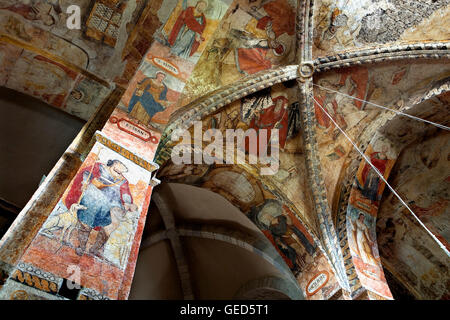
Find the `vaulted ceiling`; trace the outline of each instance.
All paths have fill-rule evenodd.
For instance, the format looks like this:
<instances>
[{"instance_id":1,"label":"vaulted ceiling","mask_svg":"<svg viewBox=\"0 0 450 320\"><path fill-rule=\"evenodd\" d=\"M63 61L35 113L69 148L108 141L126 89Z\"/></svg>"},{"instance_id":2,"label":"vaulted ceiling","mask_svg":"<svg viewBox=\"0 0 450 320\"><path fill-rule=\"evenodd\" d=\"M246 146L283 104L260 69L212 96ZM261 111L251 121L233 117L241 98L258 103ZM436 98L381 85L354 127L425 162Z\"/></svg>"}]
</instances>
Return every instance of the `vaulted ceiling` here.
<instances>
[{"instance_id":1,"label":"vaulted ceiling","mask_svg":"<svg viewBox=\"0 0 450 320\"><path fill-rule=\"evenodd\" d=\"M334 295L338 285L355 298L366 288L373 297L389 298L391 293L383 274L383 267L417 297L448 298L448 287L433 289L433 281L449 281L448 264L440 246L448 247L448 159L446 149L448 141L449 108L449 25L450 1L362 0L254 0L209 0L205 11L206 27L195 49L182 59L169 49L171 34L182 8L197 5L197 1L175 0L71 0L81 8L82 26L81 30L69 30L66 25L68 1L17 1L1 0L0 5L0 85L28 94L81 119L88 120L106 102L127 111L139 82L161 70L166 73L167 107L142 124L161 136L155 160L162 167L157 176L163 181L183 183L212 190L229 200L270 239L304 290L318 273L325 271L331 276L328 285L308 297L314 299L327 299ZM280 167L275 175L260 176L261 165L176 165L170 160L172 150L179 143L171 139L176 128L193 129L194 121L201 121L204 129L256 128L250 113L272 107L283 99L283 116L267 123L272 128L284 127L280 150ZM379 247L373 246L374 254L382 263L367 268L357 251L357 240L348 233L360 212L366 212L364 222L374 239L380 237ZM421 220L411 218L385 185L371 191L364 157L380 160L382 173ZM288 242L274 237L275 221L285 216ZM417 234L435 247L425 254L422 244L404 236L404 223L411 234ZM404 267L411 256L424 265L419 271ZM420 185L428 185L429 196L420 195L416 188ZM417 120L417 118L438 124L441 128ZM441 277L432 276L440 269Z\"/></svg>"}]
</instances>

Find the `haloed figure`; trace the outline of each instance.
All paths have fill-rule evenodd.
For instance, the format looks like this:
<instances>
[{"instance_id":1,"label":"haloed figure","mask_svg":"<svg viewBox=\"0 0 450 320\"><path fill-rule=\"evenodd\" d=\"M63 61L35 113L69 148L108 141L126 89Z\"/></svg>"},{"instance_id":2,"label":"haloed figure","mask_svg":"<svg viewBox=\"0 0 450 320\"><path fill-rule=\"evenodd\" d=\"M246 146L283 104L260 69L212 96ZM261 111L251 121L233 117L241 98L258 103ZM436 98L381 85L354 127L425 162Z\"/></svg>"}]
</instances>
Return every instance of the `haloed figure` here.
<instances>
[{"instance_id":1,"label":"haloed figure","mask_svg":"<svg viewBox=\"0 0 450 320\"><path fill-rule=\"evenodd\" d=\"M168 40L171 47L171 52L176 55L183 58L188 58L195 53L204 39L202 36L206 26L206 19L204 12L208 5L206 1L201 0L197 2L196 7L187 7L186 1L183 4L183 10L176 21Z\"/></svg>"},{"instance_id":2,"label":"haloed figure","mask_svg":"<svg viewBox=\"0 0 450 320\"><path fill-rule=\"evenodd\" d=\"M377 265L377 262L373 254L372 247L374 241L371 236L369 229L366 225L364 221L365 215L360 213L357 220L351 222L352 227L353 231L353 236L355 240L359 257L363 260L364 263L372 265Z\"/></svg>"},{"instance_id":3,"label":"haloed figure","mask_svg":"<svg viewBox=\"0 0 450 320\"><path fill-rule=\"evenodd\" d=\"M130 116L138 120L145 125L149 124L156 113L163 111L170 105L167 99L167 95L168 89L164 82L166 74L162 72L157 72L155 78L146 78L138 83L137 87L129 104L129 110Z\"/></svg>"},{"instance_id":4,"label":"haloed figure","mask_svg":"<svg viewBox=\"0 0 450 320\"><path fill-rule=\"evenodd\" d=\"M83 210L78 210L78 225L77 223L79 245L76 249L77 255L82 256L85 252L89 236L92 230L98 231L95 242L88 253L103 259L103 248L109 237L104 228L108 226L112 223L111 214L112 210L118 210L124 213L131 211L135 207L129 187L129 183L123 174L128 171L127 167L119 160L109 160L106 165L98 162L92 166L85 169L77 175L65 201L66 206L69 208L74 204L78 203L87 208Z\"/></svg>"}]
</instances>

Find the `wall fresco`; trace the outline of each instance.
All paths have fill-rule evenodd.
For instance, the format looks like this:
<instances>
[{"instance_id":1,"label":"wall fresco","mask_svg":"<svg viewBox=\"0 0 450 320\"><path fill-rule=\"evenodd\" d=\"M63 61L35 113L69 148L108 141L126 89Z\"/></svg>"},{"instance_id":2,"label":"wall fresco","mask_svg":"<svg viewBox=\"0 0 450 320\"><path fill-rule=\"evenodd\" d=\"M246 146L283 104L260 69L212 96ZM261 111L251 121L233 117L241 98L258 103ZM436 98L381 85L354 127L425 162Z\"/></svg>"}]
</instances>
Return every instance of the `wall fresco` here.
<instances>
[{"instance_id":1,"label":"wall fresco","mask_svg":"<svg viewBox=\"0 0 450 320\"><path fill-rule=\"evenodd\" d=\"M155 34L155 38L136 75L131 82L122 100L120 107L128 112L143 125L149 125L155 132L162 132L169 119L170 115L176 110L179 97L198 60L206 45L229 6L229 1L215 0L188 0L171 1L166 0L157 15L162 24Z\"/></svg>"},{"instance_id":2,"label":"wall fresco","mask_svg":"<svg viewBox=\"0 0 450 320\"><path fill-rule=\"evenodd\" d=\"M326 284L310 294L307 299L329 298L340 289L331 266L318 246L316 235L318 228L316 218L312 213L311 192L308 187L304 173L306 169L303 154L303 145L300 132L300 118L296 94L295 80L277 85L234 102L217 112L203 119L203 132L213 127L224 132L230 128L246 130L252 127L257 133L260 128L280 128L280 168L274 176L258 177L256 165L234 166L217 164L211 165L182 164L178 166L169 160L158 173L158 178L166 181L190 184L208 189L223 196L249 217L271 242L296 277L305 292L309 281L322 270L328 274ZM243 151L248 154L249 150Z\"/></svg>"},{"instance_id":3,"label":"wall fresco","mask_svg":"<svg viewBox=\"0 0 450 320\"><path fill-rule=\"evenodd\" d=\"M3 0L0 6L0 21L6 21L9 25L4 29L14 31L18 37L39 47L46 42L42 42L37 38L30 37L28 30L33 29L41 35L53 39L48 47L53 47L60 56L70 55L72 59L66 59L92 72L105 79L111 80L120 75L126 62L122 60L121 54L124 49L132 26L136 25L138 14L142 9L144 4L142 1L131 0L124 3L114 0L77 0L69 1L65 0L47 1L43 0L29 1ZM66 21L69 16L66 12L70 5L80 6L82 21L89 24L83 24L80 30L67 28ZM95 12L97 7L102 7L103 11L97 10L97 20L109 22L110 11L117 11L121 17L111 16L111 19L116 20L115 24L108 23L111 27L102 31L95 27L90 18ZM64 46L71 45L72 50L58 50L55 45ZM109 39L114 39L114 41L104 41L105 35L110 35ZM110 68L103 68L106 64Z\"/></svg>"},{"instance_id":4,"label":"wall fresco","mask_svg":"<svg viewBox=\"0 0 450 320\"><path fill-rule=\"evenodd\" d=\"M0 67L2 71L0 78L0 84L4 86L32 96L41 100L54 107L61 109L82 119L87 121L111 91L112 90L103 84L91 79L80 73L80 71L53 60L49 57L35 53L5 42L0 44Z\"/></svg>"},{"instance_id":5,"label":"wall fresco","mask_svg":"<svg viewBox=\"0 0 450 320\"><path fill-rule=\"evenodd\" d=\"M383 270L383 266L376 239L376 221L385 184L375 171L370 167L364 159L359 166L349 197L347 209L347 225L348 243L355 268L362 285L369 290L369 296L376 299L383 298L392 299L392 295L389 289ZM437 131L436 127L420 122L405 121L404 117L396 116L379 128L365 151L365 155L376 169L386 178L387 180L402 150L409 145L415 146L421 138L436 135ZM406 108L408 113L436 123L445 122L449 111L444 95L438 95L439 89L429 89L421 96L429 96L431 91L436 95L424 100L418 99L417 96L410 100L411 105ZM393 187L400 192L400 197L410 205L414 207L414 194L408 194L398 185ZM407 215L413 224L409 226L410 233L419 226L408 211ZM403 214L407 211L404 205L399 202L397 209ZM445 81L432 84L438 88L445 85ZM402 168L402 178L408 178L404 173L408 166ZM414 175L419 177L423 170L415 171ZM418 233L425 233L424 228L420 227ZM391 196L390 204L397 201ZM393 272L397 274L396 270L389 269ZM423 161L428 161L426 156ZM386 237L390 236L390 230ZM440 254L446 254L442 250ZM390 225L385 226L393 229ZM445 239L440 242L446 243ZM413 227L414 223L418 226ZM437 246L436 242L432 245Z\"/></svg>"},{"instance_id":6,"label":"wall fresco","mask_svg":"<svg viewBox=\"0 0 450 320\"><path fill-rule=\"evenodd\" d=\"M124 295L122 285L126 277L130 277L128 268L135 258L131 253L138 247L140 235L138 230L143 228L151 191L148 184L151 179L151 172L145 169L104 145L97 142L68 188L20 260L18 266L26 266L25 271L29 269L45 271L62 281L56 281L51 293L70 299L66 291L64 279L70 279L74 268L78 268L80 277L78 285L93 290L106 298L116 299ZM80 290L78 290L74 298L80 298Z\"/></svg>"},{"instance_id":7,"label":"wall fresco","mask_svg":"<svg viewBox=\"0 0 450 320\"><path fill-rule=\"evenodd\" d=\"M282 65L294 64L295 58L295 17L296 1L283 0L265 1L249 1L235 0L231 5L229 10L225 15L194 70L192 77L187 83L185 90L182 95L182 106L202 95L212 91L223 85L229 84L245 76Z\"/></svg>"},{"instance_id":8,"label":"wall fresco","mask_svg":"<svg viewBox=\"0 0 450 320\"><path fill-rule=\"evenodd\" d=\"M419 1L393 0L389 1L385 0L380 1L372 0L341 0L337 1L325 0L316 0L315 2L314 55L318 56L329 55L339 51L355 49L360 47L377 45L387 43L417 40L448 40L447 25L441 18L448 15L449 1Z\"/></svg>"},{"instance_id":9,"label":"wall fresco","mask_svg":"<svg viewBox=\"0 0 450 320\"><path fill-rule=\"evenodd\" d=\"M110 93L112 90L100 83L83 75L80 75L69 94L66 100L65 106L63 106L63 110L80 118L86 120L88 120L101 105Z\"/></svg>"},{"instance_id":10,"label":"wall fresco","mask_svg":"<svg viewBox=\"0 0 450 320\"><path fill-rule=\"evenodd\" d=\"M39 55L29 54L25 52L17 62L11 71L11 75L5 85L12 88L20 88L19 91L35 96L56 107L61 108L65 103L70 89L74 84L78 76L78 74L67 68L51 60ZM46 78L41 76L46 73Z\"/></svg>"},{"instance_id":11,"label":"wall fresco","mask_svg":"<svg viewBox=\"0 0 450 320\"><path fill-rule=\"evenodd\" d=\"M417 299L447 299L449 295L448 286L448 258L444 253L416 221L414 221L397 199L391 194L381 201L377 224L377 231L380 255L384 265L403 284L408 287ZM446 178L448 174L448 135L445 131L433 137L430 137L421 142L415 143L402 151L392 172L390 179L391 184L408 202L415 213L431 232L448 248L448 183Z\"/></svg>"},{"instance_id":12,"label":"wall fresco","mask_svg":"<svg viewBox=\"0 0 450 320\"><path fill-rule=\"evenodd\" d=\"M0 85L21 91L86 120L104 103L116 84L126 91L104 127L96 135L97 141L91 150L78 150L69 156L73 168L84 161L57 204L39 209L45 213L32 220L36 225L20 226L34 236L24 254L17 249L12 256L21 257L6 279L0 269L0 297L15 299L124 299L128 294L154 180L150 174L157 168L152 162L165 127L169 121L186 110L183 106L197 98L244 77L280 66L295 63L295 23L297 2L292 0L169 0L143 1L89 0L21 1L3 0L0 7ZM448 248L448 135L404 122L366 102L406 111L434 86L449 79L449 64L421 60L414 63L384 63L344 68L314 76L315 126L320 164L319 175L323 177L330 207L346 202L346 230L341 247L347 246L359 280L371 298L392 299L391 292L383 272L385 267L418 298L449 299L448 259L411 217L407 217L396 199L384 191L384 183L366 163L362 162L356 171L348 202L339 200L340 183L349 163L358 158L352 146L317 104L323 106L333 119L363 150L373 164L388 178L392 169L391 181L430 231ZM204 130L211 128L228 129L280 130L280 168L274 176L259 176L259 165L176 165L168 161L158 174L162 180L196 185L220 194L240 209L263 233L295 276L308 299L331 299L341 289L327 256L308 178L305 160L305 148L300 126L300 105L296 80L262 89L228 105L203 119ZM313 51L315 57L369 46L417 40L448 40L447 16L450 10L449 1L362 0L315 0ZM414 110L422 118L448 118L448 96ZM69 4L77 4L82 8L83 25L81 30L67 30L65 10ZM74 290L68 287L74 276L74 268L81 268L80 288ZM421 135L434 138L415 141ZM244 147L247 158L251 150Z\"/></svg>"},{"instance_id":13,"label":"wall fresco","mask_svg":"<svg viewBox=\"0 0 450 320\"><path fill-rule=\"evenodd\" d=\"M378 250L375 231L376 219L379 206L379 202L382 196L385 184L369 164L364 161L360 166L355 178L355 182L352 189L347 209L347 225L348 243L352 257L353 263L358 273L359 279L363 286L373 291L378 295L391 300L392 295L386 282ZM388 177L397 157L394 147L385 139L379 138L373 146L369 145L365 153L368 158L381 174L386 178Z\"/></svg>"},{"instance_id":14,"label":"wall fresco","mask_svg":"<svg viewBox=\"0 0 450 320\"><path fill-rule=\"evenodd\" d=\"M404 110L415 96L429 89L434 84L446 78L449 71L447 66L437 63L416 63L413 68L409 64L399 63L394 65L381 65L368 67L354 67L342 69L336 72L326 72L314 81L319 87L314 87L315 104L316 130L320 154L321 166L330 205L336 201L335 191L338 186L340 175L350 161L348 157L353 148L349 141L339 131L317 104L318 102L330 114L335 122L355 141L361 140L366 142L361 145L362 149L366 148L375 130L394 114L386 113L382 110L370 104L355 99L365 100L383 106L400 110ZM334 93L325 89L332 89Z\"/></svg>"},{"instance_id":15,"label":"wall fresco","mask_svg":"<svg viewBox=\"0 0 450 320\"><path fill-rule=\"evenodd\" d=\"M328 277L325 285L306 297L310 299L328 299L340 289L334 274L327 259L318 247L317 240L287 205L284 204L255 177L235 166L217 165L176 165L170 162L159 170L158 178L170 182L185 183L208 189L224 197L241 210L263 233L271 242L286 264L292 271L304 292L309 282L314 275L322 271L327 273Z\"/></svg>"},{"instance_id":16,"label":"wall fresco","mask_svg":"<svg viewBox=\"0 0 450 320\"><path fill-rule=\"evenodd\" d=\"M120 144L126 148L133 150L138 155L145 159L151 160L154 157L158 143L161 136L157 133L150 131L146 128L139 125L138 121L122 110L118 108L116 108L111 115L109 120L102 129L102 132L111 137L116 141L120 141Z\"/></svg>"},{"instance_id":17,"label":"wall fresco","mask_svg":"<svg viewBox=\"0 0 450 320\"><path fill-rule=\"evenodd\" d=\"M52 54L81 68L88 68L89 64L89 56L87 52L81 48L75 43L70 42L37 26L31 24L20 16L12 15L11 12L0 9L0 29L2 36L6 35L38 50L44 50Z\"/></svg>"}]
</instances>

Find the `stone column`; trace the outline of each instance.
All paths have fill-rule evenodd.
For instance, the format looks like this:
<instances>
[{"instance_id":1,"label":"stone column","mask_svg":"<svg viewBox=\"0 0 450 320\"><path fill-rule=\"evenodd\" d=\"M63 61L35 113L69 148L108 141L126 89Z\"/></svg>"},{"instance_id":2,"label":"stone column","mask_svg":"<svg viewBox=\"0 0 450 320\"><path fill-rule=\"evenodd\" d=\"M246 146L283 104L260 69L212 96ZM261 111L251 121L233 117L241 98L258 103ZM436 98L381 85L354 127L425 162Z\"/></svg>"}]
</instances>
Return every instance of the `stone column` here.
<instances>
[{"instance_id":1,"label":"stone column","mask_svg":"<svg viewBox=\"0 0 450 320\"><path fill-rule=\"evenodd\" d=\"M48 216L38 218L44 221L31 238L16 237L31 226L19 222L17 227L9 231L2 243L1 256L10 258L4 264L5 274L0 292L0 299L126 299L130 288L153 186L159 182L151 176L158 166L148 159L153 159L159 139L153 132L137 124L124 110L116 108L100 131L96 131L86 151L78 154L83 161L79 169L75 169L59 198L50 188L48 194L38 192L38 197L55 197ZM10 259L14 253L14 244L26 246L15 259ZM24 211L17 219L33 223Z\"/></svg>"}]
</instances>

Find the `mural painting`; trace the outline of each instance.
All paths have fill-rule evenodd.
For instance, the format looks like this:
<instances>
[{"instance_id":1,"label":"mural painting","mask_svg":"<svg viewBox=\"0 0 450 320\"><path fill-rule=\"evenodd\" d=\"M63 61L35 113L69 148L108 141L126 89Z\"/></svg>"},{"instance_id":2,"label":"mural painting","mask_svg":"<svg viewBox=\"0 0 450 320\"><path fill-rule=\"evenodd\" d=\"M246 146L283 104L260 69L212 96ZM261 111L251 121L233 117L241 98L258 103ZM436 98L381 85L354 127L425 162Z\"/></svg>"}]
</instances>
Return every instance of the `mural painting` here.
<instances>
[{"instance_id":1,"label":"mural painting","mask_svg":"<svg viewBox=\"0 0 450 320\"><path fill-rule=\"evenodd\" d=\"M122 109L116 108L111 115L108 121L103 128L102 132L109 137L119 142L122 146L131 150L142 158L148 160L153 159L159 142L160 136L158 133L150 131L145 127L139 125L139 121L132 117L124 111Z\"/></svg>"},{"instance_id":2,"label":"mural painting","mask_svg":"<svg viewBox=\"0 0 450 320\"><path fill-rule=\"evenodd\" d=\"M20 57L22 53L21 49L11 44L5 43L0 42L0 67L3 71L0 76L0 85L5 86L8 79L8 75L13 67L16 61Z\"/></svg>"},{"instance_id":3,"label":"mural painting","mask_svg":"<svg viewBox=\"0 0 450 320\"><path fill-rule=\"evenodd\" d=\"M357 271L362 285L379 295L386 298L391 299L392 295L386 282L384 275L376 240L376 219L380 201L385 187L385 184L379 176L368 163L364 162L360 167L357 173L353 190L351 191L349 203L347 209L347 222L348 242L352 254L353 262ZM386 139L378 139L374 146L369 145L365 153L371 162L384 177L388 177L395 162L397 157L394 147Z\"/></svg>"},{"instance_id":4,"label":"mural painting","mask_svg":"<svg viewBox=\"0 0 450 320\"><path fill-rule=\"evenodd\" d=\"M295 14L296 2L288 0L258 1L235 0L231 5L201 57L187 85L182 97L183 105L206 93L212 91L222 85L228 84L244 76L249 75L278 66L294 63L295 50L294 46Z\"/></svg>"},{"instance_id":5,"label":"mural painting","mask_svg":"<svg viewBox=\"0 0 450 320\"><path fill-rule=\"evenodd\" d=\"M42 56L24 52L16 62L14 66L11 70L10 76L5 84L6 87L9 87L36 97L55 107L60 108L64 106L71 88L77 80L79 75L66 67ZM45 73L45 77L41 76Z\"/></svg>"},{"instance_id":6,"label":"mural painting","mask_svg":"<svg viewBox=\"0 0 450 320\"><path fill-rule=\"evenodd\" d=\"M177 77L166 71L163 71L152 62L148 63L144 62L136 76L130 83L136 84L136 88L131 92L126 92L122 100L120 107L141 124L146 127L151 127L153 131L160 132L164 127L162 123L157 123L155 119L167 119L175 104L183 87L183 82ZM174 66L172 67L176 70L179 70Z\"/></svg>"},{"instance_id":7,"label":"mural painting","mask_svg":"<svg viewBox=\"0 0 450 320\"><path fill-rule=\"evenodd\" d=\"M81 277L79 285L89 288L108 298L116 298L120 295L121 283L127 275L127 268L132 251L139 245L138 229L143 227L151 190L147 187L150 180L150 172L100 143L96 143L83 165L31 244L21 259L22 263L53 274L57 277L66 279L70 277L73 266L81 268Z\"/></svg>"},{"instance_id":8,"label":"mural painting","mask_svg":"<svg viewBox=\"0 0 450 320\"><path fill-rule=\"evenodd\" d=\"M448 299L449 295L448 271L449 267L448 257L423 229L404 209L396 197L390 194L381 201L377 224L377 232L380 255L384 266L399 279L399 281L408 287L417 299ZM402 151L392 172L390 179L391 185L406 199L417 216L442 244L448 248L448 212L449 208L448 189L448 163L449 145L447 132L441 132L435 135L412 144Z\"/></svg>"},{"instance_id":9,"label":"mural painting","mask_svg":"<svg viewBox=\"0 0 450 320\"><path fill-rule=\"evenodd\" d=\"M0 67L5 71L2 75L0 82L4 86L32 96L43 101L52 106L65 111L87 121L111 91L111 89L100 83L81 74L77 71L62 64L54 61L44 56L33 53L22 49L14 45L8 44L2 44L0 47L0 55L9 56L9 58L0 60ZM14 56L10 54L14 52Z\"/></svg>"},{"instance_id":10,"label":"mural painting","mask_svg":"<svg viewBox=\"0 0 450 320\"><path fill-rule=\"evenodd\" d=\"M450 202L448 191L449 177L447 176L448 156L450 152L450 147L448 139L448 134L442 133L431 139L428 139L419 144L410 147L402 153L398 160L396 165L402 173L402 175L393 180L401 194L411 201L412 208L421 220L439 239L449 249L450 234L448 228L449 217L448 213Z\"/></svg>"},{"instance_id":11,"label":"mural painting","mask_svg":"<svg viewBox=\"0 0 450 320\"><path fill-rule=\"evenodd\" d=\"M443 40L442 35L439 31L446 26L437 18L444 16L449 10L449 1L411 2L402 0L394 1L380 0L340 0L336 1L328 0L320 0L315 2L316 9L314 18L315 24L314 36L315 56L323 56L344 50L349 50L353 48L392 42L398 42L408 40ZM405 10L411 13L405 16Z\"/></svg>"},{"instance_id":12,"label":"mural painting","mask_svg":"<svg viewBox=\"0 0 450 320\"><path fill-rule=\"evenodd\" d=\"M360 146L365 150L371 138L371 134L364 130L374 130L390 117L382 109L375 107L372 103L397 110L401 110L413 102L411 97L429 89L433 83L432 78L443 79L448 76L448 67L438 63L419 63L413 68L404 63L389 65L380 65L368 67L361 66L342 69L321 74L315 81L316 86L314 88L316 128L321 165L328 199L330 203L336 201L334 192L338 186L341 173L346 167L350 160L348 157L353 149L351 144L318 105L319 103L346 134L354 141L360 139L367 140ZM377 153L369 156L382 167L383 154ZM367 183L371 183L372 179L365 179L370 170L366 170L359 182L362 183L361 188Z\"/></svg>"},{"instance_id":13,"label":"mural painting","mask_svg":"<svg viewBox=\"0 0 450 320\"><path fill-rule=\"evenodd\" d=\"M75 0L71 1L61 0L38 0L28 1L4 0L0 6L0 21L8 24L3 30L14 32L18 38L32 43L36 48L46 44L49 49L62 56L71 55L71 59L65 59L105 79L114 80L115 76L120 76L127 61L123 59L121 54L125 49L131 28L137 23L139 13L145 4L141 1L131 0L126 2L113 0ZM80 8L83 24L80 30L67 28L67 8L72 5L76 5ZM58 50L55 46L69 46L74 47L70 50ZM52 42L38 41L43 37L52 38ZM35 31L33 32L41 37L30 36L30 29ZM110 68L103 68L106 64Z\"/></svg>"},{"instance_id":14,"label":"mural painting","mask_svg":"<svg viewBox=\"0 0 450 320\"><path fill-rule=\"evenodd\" d=\"M328 262L311 233L293 212L288 205L283 204L263 183L247 172L235 166L219 165L177 165L169 162L159 171L158 178L166 181L189 184L205 188L221 195L241 210L263 233L271 242L286 264L293 272L302 288L306 290L309 280L317 273L324 270L329 276L326 283L307 298L312 299L328 298L338 291L340 287ZM230 109L236 108L238 118L240 113L240 104ZM231 111L227 109L222 115ZM295 177L295 172L290 173Z\"/></svg>"},{"instance_id":15,"label":"mural painting","mask_svg":"<svg viewBox=\"0 0 450 320\"><path fill-rule=\"evenodd\" d=\"M0 60L0 65L3 71L0 81L2 85L35 97L57 108L61 109L82 119L88 120L104 99L111 91L108 85L90 74L83 74L82 69L86 67L88 59L85 53L76 46L30 25L25 24L13 17L9 17L6 23L1 26L6 34L0 41L0 55L6 58ZM33 47L29 48L23 41L30 42ZM54 54L58 55L61 60L54 60ZM2 13L0 9L0 25L2 22Z\"/></svg>"},{"instance_id":16,"label":"mural painting","mask_svg":"<svg viewBox=\"0 0 450 320\"><path fill-rule=\"evenodd\" d=\"M270 131L277 128L279 132L279 147L280 151L290 153L298 152L298 147L294 146L298 141L300 129L300 117L298 104L295 100L295 81L289 81L272 87L247 96L232 104L223 111L212 116L211 123L214 127L224 131L229 128L254 129L259 137L259 129L266 129L268 140L265 146L260 146L264 149L267 149L270 138ZM246 152L250 152L247 147Z\"/></svg>"},{"instance_id":17,"label":"mural painting","mask_svg":"<svg viewBox=\"0 0 450 320\"><path fill-rule=\"evenodd\" d=\"M236 80L279 67L296 63L296 13L299 2L292 0L72 0L2 0L0 7L0 85L25 93L85 120L89 119L114 90L121 101L89 146L70 155L78 168L61 174L74 176L64 192L53 186L49 190L61 194L39 214L33 212L32 223L12 231L31 231L23 250L8 247L9 253L19 260L8 276L0 269L1 298L17 299L40 298L73 299L126 299L130 286L153 185L157 183L152 174L158 167L152 162L167 124L186 110L186 104ZM414 126L396 127L394 131L377 135L394 116L374 105L405 111L439 83L448 82L449 64L430 60L440 57L447 47L444 43L429 60L381 63L353 66L314 75L314 94L315 138L305 143L317 143L320 172L307 172L305 149L300 118L303 101L298 101L298 84L295 80L273 85L233 102L202 119L204 129L253 129L259 137L265 131L279 130L280 169L272 176L258 176L259 165L176 165L166 158L158 176L166 181L192 184L220 194L243 212L263 233L292 272L308 299L333 299L342 294L332 265L337 265L325 246L324 229L320 224L308 178L323 178L330 207L346 214L338 234L346 268L351 256L354 279L366 289L370 298L393 299L388 277L394 277L417 298L449 299L448 258L427 233L427 229L449 250L450 234L448 229L449 187L448 163L450 151L447 132L423 130L421 139L415 140L407 134ZM363 0L316 0L314 6L313 57L326 56L359 48L423 41L449 40L447 16L450 11L449 1ZM426 228L405 213L401 203L385 190L384 182L368 163L362 161L340 129L345 131L363 151L371 163L407 201ZM68 30L66 8L74 4L80 6L83 24L79 30ZM342 180L353 181L347 200L338 199ZM433 105L447 111L448 100L431 99ZM272 150L269 139L258 141L258 149ZM173 146L165 134L161 150ZM253 152L247 143L242 151L249 158ZM425 118L434 108L424 108L419 115ZM342 179L356 162L355 173ZM77 284L70 290L69 282Z\"/></svg>"},{"instance_id":18,"label":"mural painting","mask_svg":"<svg viewBox=\"0 0 450 320\"><path fill-rule=\"evenodd\" d=\"M209 39L212 35L222 17L228 9L229 3L221 0L181 0L176 2L167 0L163 5L159 13L162 25L156 33L155 38L146 56L123 98L120 107L127 111L142 124L149 127L153 130L161 133L168 121L171 114L176 110L179 97ZM168 8L173 8L170 12Z\"/></svg>"},{"instance_id":19,"label":"mural painting","mask_svg":"<svg viewBox=\"0 0 450 320\"><path fill-rule=\"evenodd\" d=\"M284 194L290 197L291 201L303 215L303 220L311 230L318 230L316 218L311 212L312 200L309 192L298 192L298 190L308 190L307 177L301 173L305 170L305 162L302 138L300 134L300 111L296 96L296 86L295 81L289 81L247 96L214 113L203 120L203 130L205 131L211 128L219 129L225 138L225 130L230 128L243 130L254 129L257 133L260 128L278 129L280 134L280 166L275 175L264 177L264 183L275 186ZM249 165L247 169L251 172L259 170L258 165ZM177 168L190 168L196 166L176 166L172 164L170 170ZM248 156L250 150L242 149ZM176 142L168 142L172 146ZM162 174L166 179L168 174ZM204 166L197 166L194 170ZM189 177L190 182L194 180Z\"/></svg>"},{"instance_id":20,"label":"mural painting","mask_svg":"<svg viewBox=\"0 0 450 320\"><path fill-rule=\"evenodd\" d=\"M293 214L286 206L282 206L278 201L267 200L262 206L254 208L250 215L253 219L254 223L258 226L275 247L296 276L304 269L307 263L311 263L311 261L306 261L306 259L313 255L315 251L314 241L304 228L299 224L297 219L292 220ZM294 228L293 222L297 224Z\"/></svg>"},{"instance_id":21,"label":"mural painting","mask_svg":"<svg viewBox=\"0 0 450 320\"><path fill-rule=\"evenodd\" d=\"M78 80L73 89L66 100L66 104L63 108L65 111L87 121L93 115L96 110L103 102L111 91L111 89L106 87L102 84L85 76L81 75Z\"/></svg>"},{"instance_id":22,"label":"mural painting","mask_svg":"<svg viewBox=\"0 0 450 320\"><path fill-rule=\"evenodd\" d=\"M31 24L20 16L10 14L10 12L0 9L0 29L3 36L6 36L20 42L24 45L33 46L27 50L39 51L43 50L63 59L65 61L84 69L89 67L89 54L76 44L65 40L33 24Z\"/></svg>"},{"instance_id":23,"label":"mural painting","mask_svg":"<svg viewBox=\"0 0 450 320\"><path fill-rule=\"evenodd\" d=\"M406 214L398 199L389 194L381 202L378 216L377 227L379 250L384 266L397 277L399 281L408 287L417 299L445 299L449 298L448 281L448 257L438 245L410 215ZM436 236L443 245L448 246L446 223L448 216L447 190L446 183L448 155L448 140L446 131L435 136L415 143L406 148L400 155L390 177L390 182L410 204L412 209L429 230ZM431 178L424 180L425 175ZM411 188L414 183L415 188Z\"/></svg>"}]
</instances>

